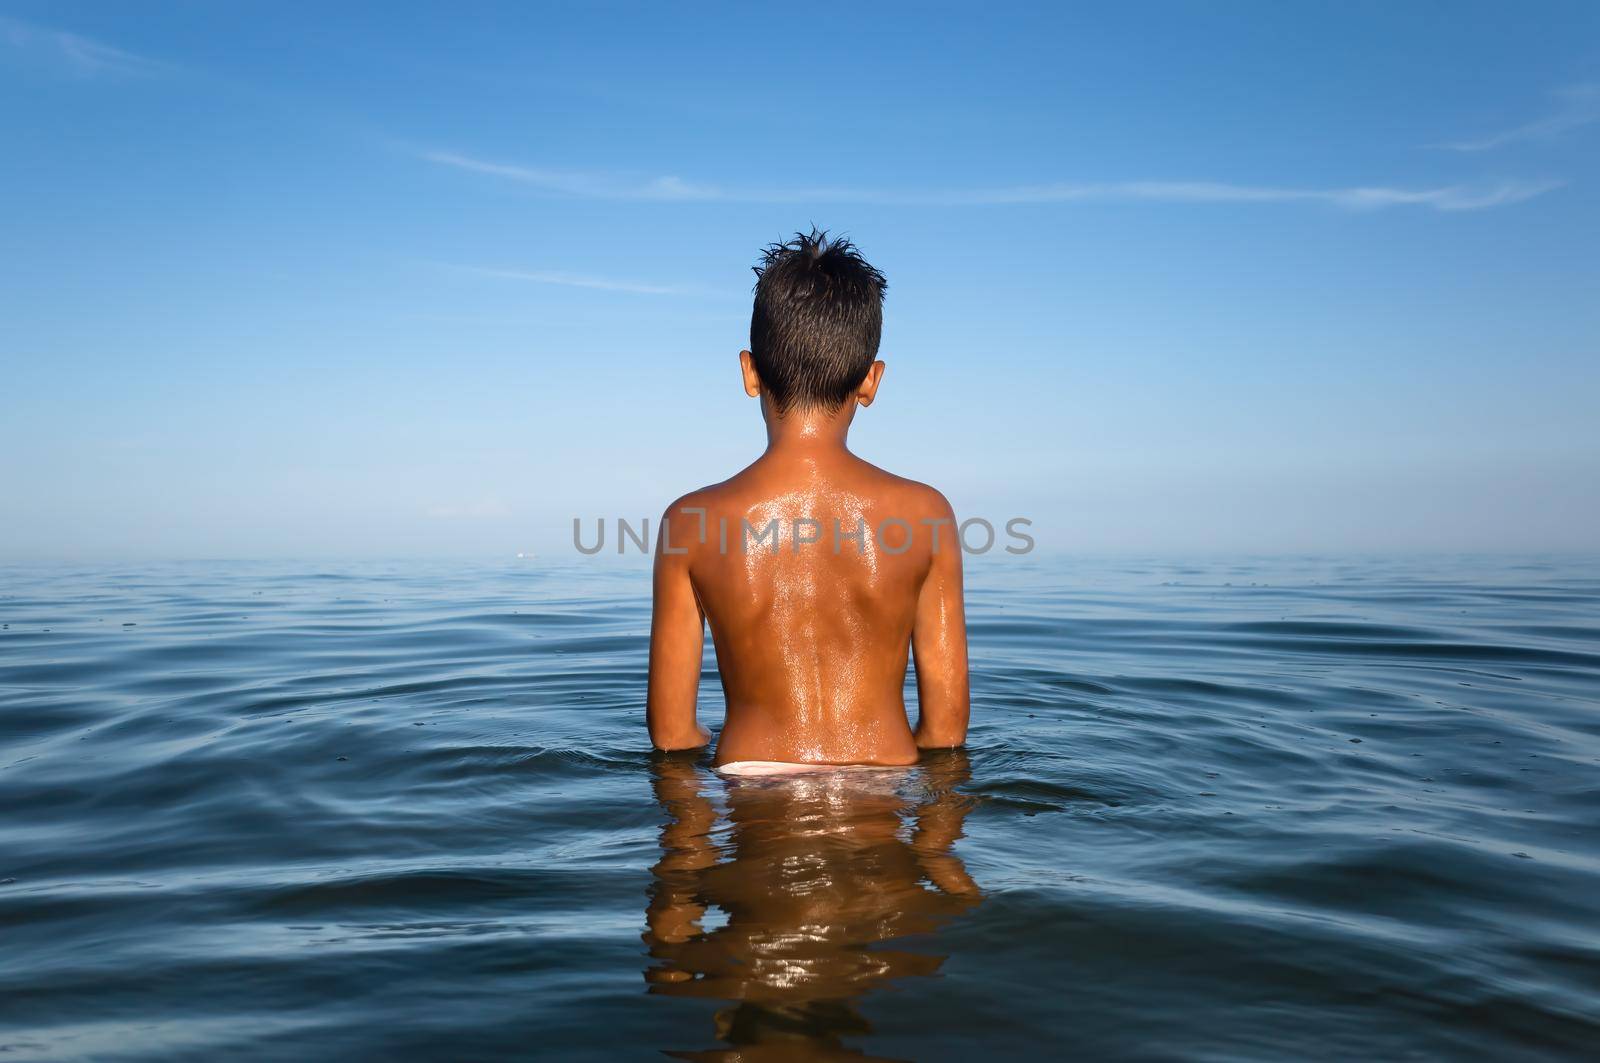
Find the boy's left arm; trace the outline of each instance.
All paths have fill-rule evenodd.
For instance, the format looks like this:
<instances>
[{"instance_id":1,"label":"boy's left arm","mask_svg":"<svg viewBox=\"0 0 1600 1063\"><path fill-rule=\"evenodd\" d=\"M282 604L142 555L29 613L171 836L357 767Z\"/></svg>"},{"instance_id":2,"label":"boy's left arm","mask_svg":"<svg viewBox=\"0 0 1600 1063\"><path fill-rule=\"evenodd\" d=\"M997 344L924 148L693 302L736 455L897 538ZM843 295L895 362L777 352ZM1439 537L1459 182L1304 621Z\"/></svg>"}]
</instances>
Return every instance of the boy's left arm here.
<instances>
[{"instance_id":1,"label":"boy's left arm","mask_svg":"<svg viewBox=\"0 0 1600 1063\"><path fill-rule=\"evenodd\" d=\"M663 750L697 748L708 743L710 733L696 722L696 702L702 663L704 632L704 617L690 578L687 553L679 553L685 538L680 529L675 541L681 544L668 551L671 508L663 518L654 560L653 595L647 702L647 722L652 744Z\"/></svg>"},{"instance_id":2,"label":"boy's left arm","mask_svg":"<svg viewBox=\"0 0 1600 1063\"><path fill-rule=\"evenodd\" d=\"M970 698L960 542L953 512L941 494L934 510L935 518L949 531L941 538L935 533L933 553L929 571L919 593L911 637L920 711L913 738L921 749L956 747L964 743L969 722Z\"/></svg>"}]
</instances>

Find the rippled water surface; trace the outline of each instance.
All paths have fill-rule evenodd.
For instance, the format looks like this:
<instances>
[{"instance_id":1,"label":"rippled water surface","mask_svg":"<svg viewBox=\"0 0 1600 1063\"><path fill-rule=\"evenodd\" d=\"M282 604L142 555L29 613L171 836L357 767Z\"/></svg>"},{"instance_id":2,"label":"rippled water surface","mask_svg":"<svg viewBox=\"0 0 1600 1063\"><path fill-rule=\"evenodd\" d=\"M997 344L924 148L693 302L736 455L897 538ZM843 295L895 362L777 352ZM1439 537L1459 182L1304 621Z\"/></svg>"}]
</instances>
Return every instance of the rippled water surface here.
<instances>
[{"instance_id":1,"label":"rippled water surface","mask_svg":"<svg viewBox=\"0 0 1600 1063\"><path fill-rule=\"evenodd\" d=\"M1600 565L1592 560L1451 559L1152 562L980 558L968 567L975 719L968 747L905 771L822 774L798 780L721 780L694 757L652 757L642 727L649 579L635 563L221 564L0 568L0 1049L7 1058L902 1059L1592 1058L1600 1039ZM708 658L701 718L717 722L721 696Z\"/></svg>"}]
</instances>

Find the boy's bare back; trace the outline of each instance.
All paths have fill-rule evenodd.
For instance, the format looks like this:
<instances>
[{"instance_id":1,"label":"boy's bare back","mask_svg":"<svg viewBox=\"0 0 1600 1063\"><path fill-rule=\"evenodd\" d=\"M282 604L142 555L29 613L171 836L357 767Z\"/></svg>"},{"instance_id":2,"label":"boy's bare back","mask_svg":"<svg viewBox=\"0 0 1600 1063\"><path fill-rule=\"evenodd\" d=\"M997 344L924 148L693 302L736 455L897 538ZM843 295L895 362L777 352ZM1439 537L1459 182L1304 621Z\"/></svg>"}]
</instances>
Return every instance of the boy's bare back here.
<instances>
[{"instance_id":1,"label":"boy's bare back","mask_svg":"<svg viewBox=\"0 0 1600 1063\"><path fill-rule=\"evenodd\" d=\"M757 461L725 482L690 493L668 507L657 542L648 708L652 741L665 749L700 746L709 738L694 718L705 625L709 623L728 707L715 763L748 762L906 764L917 760L917 748L962 744L969 714L960 544L949 504L935 489L881 470L849 453L844 441L856 409L874 398L884 365L875 361L877 327L863 330L859 305L848 304L857 266L869 271L876 289L865 294L881 301L882 279L846 245L827 245L816 235L770 251L762 284L788 282L783 295L792 309L796 289L847 304L809 309L812 334L787 321L764 321L759 285L751 351L740 352L746 392L761 397L769 447ZM914 656L921 716L913 732L901 694L909 656ZM819 367L806 361L818 348L858 359ZM864 363L848 339L870 331ZM794 383L826 401L796 401ZM799 335L786 363L781 341ZM830 401L857 376L841 402Z\"/></svg>"}]
</instances>

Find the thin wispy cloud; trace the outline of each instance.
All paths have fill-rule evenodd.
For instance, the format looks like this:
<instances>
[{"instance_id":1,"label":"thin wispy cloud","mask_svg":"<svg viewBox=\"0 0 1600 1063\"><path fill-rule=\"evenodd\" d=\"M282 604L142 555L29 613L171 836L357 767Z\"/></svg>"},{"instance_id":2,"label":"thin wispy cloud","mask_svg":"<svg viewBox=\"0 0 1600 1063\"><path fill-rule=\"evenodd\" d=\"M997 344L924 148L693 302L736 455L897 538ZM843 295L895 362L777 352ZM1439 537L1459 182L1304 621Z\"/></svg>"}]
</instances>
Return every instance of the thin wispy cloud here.
<instances>
[{"instance_id":1,"label":"thin wispy cloud","mask_svg":"<svg viewBox=\"0 0 1600 1063\"><path fill-rule=\"evenodd\" d=\"M1057 184L960 192L912 194L896 199L885 198L881 201L953 206L1085 202L1138 202L1216 204L1320 203L1357 211L1397 206L1424 206L1443 211L1477 210L1524 201L1559 187L1560 181L1502 181L1482 184L1461 184L1415 189L1376 186L1323 189L1304 189L1209 182L1127 182L1088 184Z\"/></svg>"},{"instance_id":2,"label":"thin wispy cloud","mask_svg":"<svg viewBox=\"0 0 1600 1063\"><path fill-rule=\"evenodd\" d=\"M828 203L953 207L1095 202L1214 203L1319 203L1357 211L1409 205L1444 211L1480 210L1524 201L1561 186L1559 181L1518 180L1454 184L1428 188L1368 187L1309 189L1210 182L1139 181L1088 183L1056 183L964 189L881 189L845 187L773 188L723 186L687 181L675 176L635 177L614 173L543 168L489 161L451 152L425 150L419 157L434 164L511 180L552 193L597 199L669 202L716 202L761 204Z\"/></svg>"},{"instance_id":3,"label":"thin wispy cloud","mask_svg":"<svg viewBox=\"0 0 1600 1063\"><path fill-rule=\"evenodd\" d=\"M13 54L37 61L45 62L79 76L88 77L103 75L149 75L168 69L165 64L80 35L0 16L0 43Z\"/></svg>"},{"instance_id":4,"label":"thin wispy cloud","mask_svg":"<svg viewBox=\"0 0 1600 1063\"><path fill-rule=\"evenodd\" d=\"M449 263L437 263L444 268L478 275L540 284L647 295L670 295L683 296L708 294L705 290L691 286L654 284L556 271L506 269Z\"/></svg>"},{"instance_id":5,"label":"thin wispy cloud","mask_svg":"<svg viewBox=\"0 0 1600 1063\"><path fill-rule=\"evenodd\" d=\"M1517 143L1547 140L1600 121L1600 84L1582 84L1556 91L1558 106L1552 113L1531 122L1485 136L1429 145L1436 148L1461 152L1482 152Z\"/></svg>"},{"instance_id":6,"label":"thin wispy cloud","mask_svg":"<svg viewBox=\"0 0 1600 1063\"><path fill-rule=\"evenodd\" d=\"M590 198L652 200L727 200L726 190L707 185L693 185L671 176L643 180L605 173L540 168L487 161L449 152L426 151L419 154L425 160L437 164L508 179L552 191Z\"/></svg>"}]
</instances>

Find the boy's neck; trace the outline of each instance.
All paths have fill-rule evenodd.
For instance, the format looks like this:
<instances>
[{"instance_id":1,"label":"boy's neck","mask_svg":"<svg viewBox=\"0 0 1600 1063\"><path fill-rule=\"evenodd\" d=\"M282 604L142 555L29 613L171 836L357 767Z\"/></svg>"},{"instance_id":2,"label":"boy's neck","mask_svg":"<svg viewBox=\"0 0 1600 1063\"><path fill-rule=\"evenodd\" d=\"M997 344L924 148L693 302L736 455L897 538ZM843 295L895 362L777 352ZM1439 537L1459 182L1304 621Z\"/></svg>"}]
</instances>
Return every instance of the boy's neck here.
<instances>
[{"instance_id":1,"label":"boy's neck","mask_svg":"<svg viewBox=\"0 0 1600 1063\"><path fill-rule=\"evenodd\" d=\"M773 456L816 456L848 453L847 436L855 411L855 402L847 402L836 410L791 410L782 416L768 415L766 421L768 442L766 453Z\"/></svg>"}]
</instances>

